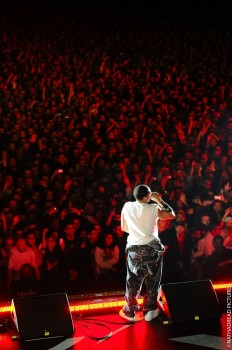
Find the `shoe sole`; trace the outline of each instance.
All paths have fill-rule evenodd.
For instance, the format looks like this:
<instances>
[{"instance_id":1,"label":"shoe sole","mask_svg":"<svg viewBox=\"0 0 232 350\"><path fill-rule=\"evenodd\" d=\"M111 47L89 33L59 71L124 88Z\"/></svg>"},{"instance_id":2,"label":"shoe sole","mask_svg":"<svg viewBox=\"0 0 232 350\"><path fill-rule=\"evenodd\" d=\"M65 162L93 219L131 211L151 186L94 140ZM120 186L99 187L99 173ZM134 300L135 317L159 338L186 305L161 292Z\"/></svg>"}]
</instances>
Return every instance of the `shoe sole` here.
<instances>
[{"instance_id":1,"label":"shoe sole","mask_svg":"<svg viewBox=\"0 0 232 350\"><path fill-rule=\"evenodd\" d=\"M119 315L123 318L131 322L135 322L142 321L144 318L141 312L137 312L134 317L130 317L126 315L123 311L124 310L120 310Z\"/></svg>"},{"instance_id":2,"label":"shoe sole","mask_svg":"<svg viewBox=\"0 0 232 350\"><path fill-rule=\"evenodd\" d=\"M120 310L119 315L123 318L131 322L135 322L134 318L136 317L130 317L126 315L123 311L124 310Z\"/></svg>"}]
</instances>

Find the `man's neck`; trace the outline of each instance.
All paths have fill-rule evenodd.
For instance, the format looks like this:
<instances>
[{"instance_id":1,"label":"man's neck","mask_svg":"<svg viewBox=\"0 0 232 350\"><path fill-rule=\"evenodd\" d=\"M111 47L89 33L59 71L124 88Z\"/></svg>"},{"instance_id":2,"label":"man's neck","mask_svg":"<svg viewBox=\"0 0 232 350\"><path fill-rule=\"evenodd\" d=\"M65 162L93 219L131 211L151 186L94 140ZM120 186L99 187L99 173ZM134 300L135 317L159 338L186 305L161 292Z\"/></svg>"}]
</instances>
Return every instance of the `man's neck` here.
<instances>
[{"instance_id":1,"label":"man's neck","mask_svg":"<svg viewBox=\"0 0 232 350\"><path fill-rule=\"evenodd\" d=\"M146 204L149 203L145 200L137 200L138 203L142 204Z\"/></svg>"}]
</instances>

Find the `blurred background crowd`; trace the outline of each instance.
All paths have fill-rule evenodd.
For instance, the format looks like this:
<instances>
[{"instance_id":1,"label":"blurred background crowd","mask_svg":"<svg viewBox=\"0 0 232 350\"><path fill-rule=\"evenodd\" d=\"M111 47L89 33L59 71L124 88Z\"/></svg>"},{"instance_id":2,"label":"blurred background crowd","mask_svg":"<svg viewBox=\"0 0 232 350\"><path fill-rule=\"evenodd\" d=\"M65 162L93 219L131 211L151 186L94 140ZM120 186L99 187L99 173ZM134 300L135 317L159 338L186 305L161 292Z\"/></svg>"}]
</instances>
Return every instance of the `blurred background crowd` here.
<instances>
[{"instance_id":1,"label":"blurred background crowd","mask_svg":"<svg viewBox=\"0 0 232 350\"><path fill-rule=\"evenodd\" d=\"M132 193L135 186L142 183L149 185L153 191L165 191L163 197L176 211L176 221L159 221L159 232L161 240L165 246L163 283L202 279L227 280L232 273L232 73L231 58L232 38L230 24L225 20L230 16L205 7L206 2L194 2L191 14L185 8L184 15L168 2L157 1L151 12L149 6L133 10L132 3L123 12L120 6L75 5L72 0L65 6L35 2L33 7L26 2L4 2L0 16L0 49L1 55L0 84L0 298L63 291L71 294L124 289L126 260L125 249L127 234L121 231L120 214L123 204L133 198Z\"/></svg>"}]
</instances>

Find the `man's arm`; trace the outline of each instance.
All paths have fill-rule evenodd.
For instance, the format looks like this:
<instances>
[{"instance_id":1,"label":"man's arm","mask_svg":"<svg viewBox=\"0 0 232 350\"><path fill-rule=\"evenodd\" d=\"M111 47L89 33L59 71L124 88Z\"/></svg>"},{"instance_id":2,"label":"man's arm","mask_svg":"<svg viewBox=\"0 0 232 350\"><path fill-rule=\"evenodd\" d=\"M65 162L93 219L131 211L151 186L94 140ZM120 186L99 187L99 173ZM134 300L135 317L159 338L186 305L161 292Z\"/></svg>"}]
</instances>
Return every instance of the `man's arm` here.
<instances>
[{"instance_id":1,"label":"man's arm","mask_svg":"<svg viewBox=\"0 0 232 350\"><path fill-rule=\"evenodd\" d=\"M129 231L128 228L126 221L124 217L124 214L122 210L121 217L121 227L122 231L128 232Z\"/></svg>"},{"instance_id":2,"label":"man's arm","mask_svg":"<svg viewBox=\"0 0 232 350\"><path fill-rule=\"evenodd\" d=\"M159 205L158 214L159 219L166 220L170 220L175 219L175 214L173 209L165 202L162 199L157 192L153 192L151 196L151 199L157 203Z\"/></svg>"}]
</instances>

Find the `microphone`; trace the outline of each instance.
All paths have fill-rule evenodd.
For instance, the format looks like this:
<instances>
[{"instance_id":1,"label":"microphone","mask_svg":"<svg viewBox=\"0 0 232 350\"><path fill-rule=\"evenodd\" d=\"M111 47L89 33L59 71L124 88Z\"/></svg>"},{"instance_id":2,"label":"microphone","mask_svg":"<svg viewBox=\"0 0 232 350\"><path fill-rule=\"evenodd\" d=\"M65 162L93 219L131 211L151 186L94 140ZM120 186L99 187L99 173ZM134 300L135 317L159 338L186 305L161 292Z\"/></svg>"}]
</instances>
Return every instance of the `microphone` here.
<instances>
[{"instance_id":1,"label":"microphone","mask_svg":"<svg viewBox=\"0 0 232 350\"><path fill-rule=\"evenodd\" d=\"M168 193L166 192L168 191L161 191L159 194L159 196L161 196Z\"/></svg>"}]
</instances>

